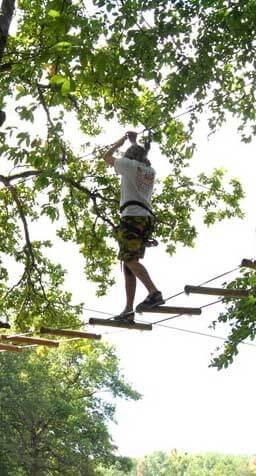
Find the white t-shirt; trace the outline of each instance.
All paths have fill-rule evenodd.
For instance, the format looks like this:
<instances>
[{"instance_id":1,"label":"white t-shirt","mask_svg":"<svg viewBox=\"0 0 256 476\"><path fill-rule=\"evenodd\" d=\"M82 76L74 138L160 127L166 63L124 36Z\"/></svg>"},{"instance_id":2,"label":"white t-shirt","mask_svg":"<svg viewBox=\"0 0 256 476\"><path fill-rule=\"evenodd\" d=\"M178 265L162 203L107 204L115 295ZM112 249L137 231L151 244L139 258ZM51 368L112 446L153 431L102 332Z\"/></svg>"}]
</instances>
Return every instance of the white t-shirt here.
<instances>
[{"instance_id":1,"label":"white t-shirt","mask_svg":"<svg viewBox=\"0 0 256 476\"><path fill-rule=\"evenodd\" d=\"M116 159L114 165L115 171L122 176L121 181L121 188L120 207L127 201L134 200L144 203L149 208L151 208L151 199L153 191L155 175L156 175L155 171L151 166L147 166L135 160L132 160L126 157L120 159ZM121 214L121 216L147 216L151 214L145 209L137 205L130 205L125 208Z\"/></svg>"}]
</instances>

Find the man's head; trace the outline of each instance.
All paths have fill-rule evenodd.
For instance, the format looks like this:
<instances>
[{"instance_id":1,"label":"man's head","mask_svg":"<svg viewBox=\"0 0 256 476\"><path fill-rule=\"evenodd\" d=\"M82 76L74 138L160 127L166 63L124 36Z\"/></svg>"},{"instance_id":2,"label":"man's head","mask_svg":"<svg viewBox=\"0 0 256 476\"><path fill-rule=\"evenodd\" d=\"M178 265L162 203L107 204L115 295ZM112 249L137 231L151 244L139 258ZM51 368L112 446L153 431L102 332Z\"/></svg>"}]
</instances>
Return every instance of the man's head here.
<instances>
[{"instance_id":1,"label":"man's head","mask_svg":"<svg viewBox=\"0 0 256 476\"><path fill-rule=\"evenodd\" d=\"M135 160L146 165L150 165L150 162L147 158L147 152L145 148L137 144L134 144L130 146L125 153L124 156L132 160Z\"/></svg>"}]
</instances>

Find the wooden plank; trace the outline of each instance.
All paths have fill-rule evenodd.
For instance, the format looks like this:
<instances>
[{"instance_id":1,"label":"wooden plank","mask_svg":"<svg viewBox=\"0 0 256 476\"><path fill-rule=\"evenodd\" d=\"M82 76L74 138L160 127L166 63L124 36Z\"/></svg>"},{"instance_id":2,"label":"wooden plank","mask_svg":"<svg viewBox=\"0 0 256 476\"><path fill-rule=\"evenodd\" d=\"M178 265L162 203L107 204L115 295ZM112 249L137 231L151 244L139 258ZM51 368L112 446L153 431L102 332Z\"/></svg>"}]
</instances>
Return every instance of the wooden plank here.
<instances>
[{"instance_id":1,"label":"wooden plank","mask_svg":"<svg viewBox=\"0 0 256 476\"><path fill-rule=\"evenodd\" d=\"M59 342L57 341L46 339L39 338L27 336L13 335L1 335L1 339L4 340L9 340L13 342L22 343L33 344L46 346L53 347L57 347L59 346Z\"/></svg>"},{"instance_id":2,"label":"wooden plank","mask_svg":"<svg viewBox=\"0 0 256 476\"><path fill-rule=\"evenodd\" d=\"M81 338L94 339L100 340L101 339L101 335L97 334L89 333L83 331L79 331L63 329L57 329L42 327L40 331L43 334L56 335L60 336L73 337Z\"/></svg>"},{"instance_id":3,"label":"wooden plank","mask_svg":"<svg viewBox=\"0 0 256 476\"><path fill-rule=\"evenodd\" d=\"M89 324L93 325L97 325L111 327L123 328L133 330L152 330L152 325L150 324L146 324L134 322L130 323L127 321L118 321L109 319L91 318L89 320Z\"/></svg>"},{"instance_id":4,"label":"wooden plank","mask_svg":"<svg viewBox=\"0 0 256 476\"><path fill-rule=\"evenodd\" d=\"M244 267L249 267L247 268L255 269L256 271L256 261L251 260L247 259L243 259L241 263L241 266Z\"/></svg>"},{"instance_id":5,"label":"wooden plank","mask_svg":"<svg viewBox=\"0 0 256 476\"><path fill-rule=\"evenodd\" d=\"M149 308L141 309L140 311L141 313L145 312L154 313L180 314L195 315L200 315L203 311L199 308L193 308L176 306L164 306L160 305L162 306L156 306Z\"/></svg>"},{"instance_id":6,"label":"wooden plank","mask_svg":"<svg viewBox=\"0 0 256 476\"><path fill-rule=\"evenodd\" d=\"M20 352L22 351L22 347L20 347L10 344L6 344L0 343L0 350L5 351L16 352Z\"/></svg>"},{"instance_id":7,"label":"wooden plank","mask_svg":"<svg viewBox=\"0 0 256 476\"><path fill-rule=\"evenodd\" d=\"M186 285L184 289L185 293L188 294L192 293L199 294L203 294L220 296L234 298L243 298L248 297L250 293L248 290L240 289L231 289L215 288L198 286Z\"/></svg>"}]
</instances>

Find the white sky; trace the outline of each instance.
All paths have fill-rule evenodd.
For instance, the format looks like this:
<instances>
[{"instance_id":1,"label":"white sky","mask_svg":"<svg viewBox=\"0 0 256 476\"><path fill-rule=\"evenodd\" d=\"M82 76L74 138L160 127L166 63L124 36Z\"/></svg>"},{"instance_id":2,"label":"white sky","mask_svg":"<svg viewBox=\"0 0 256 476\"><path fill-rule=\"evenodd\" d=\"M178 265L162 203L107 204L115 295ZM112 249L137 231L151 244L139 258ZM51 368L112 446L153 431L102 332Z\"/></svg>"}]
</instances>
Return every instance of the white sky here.
<instances>
[{"instance_id":1,"label":"white sky","mask_svg":"<svg viewBox=\"0 0 256 476\"><path fill-rule=\"evenodd\" d=\"M239 354L230 369L219 371L208 367L212 353L222 342L214 339L173 329L154 327L152 332L126 331L102 329L103 338L115 345L122 369L127 379L143 396L139 402L119 401L117 407L116 424L110 425L113 436L121 455L138 456L157 450L169 451L173 448L194 452L217 451L238 454L255 454L255 438L256 416L254 411L256 387L255 379L256 347L241 345ZM185 284L197 284L238 266L243 258L255 257L256 238L255 207L255 159L254 144L244 145L240 141L233 123L225 127L208 141L203 121L198 129L198 151L195 156L192 175L196 176L197 172L224 166L229 172L230 177L239 177L248 195L243 205L247 215L244 220L228 220L209 228L201 227L195 249L181 248L174 257L168 257L162 246L148 251L144 263L152 274L154 280L165 296L170 296L182 290ZM125 300L120 267L116 266L117 284L105 298L96 298L94 286L86 282L82 272L81 260L72 247L64 245L54 249L53 256L61 261L69 272L67 286L73 290L75 302L85 301L85 307L108 313L117 313L123 309ZM164 324L198 332L213 333L208 327L211 321L216 318L221 310L221 304L204 310L200 317L180 317ZM213 297L183 295L167 304L199 306L215 300ZM151 158L152 164L162 176L166 170L165 160L159 153L157 147L152 147ZM103 142L111 143L118 138L118 128L107 129ZM142 286L138 285L136 303L144 299L146 293ZM149 314L143 317L150 322L169 316ZM98 313L87 311L84 318L99 317ZM211 284L218 287L224 282L223 278ZM217 329L215 334L225 336L224 329ZM70 128L70 137L78 132ZM235 273L226 278L235 278Z\"/></svg>"},{"instance_id":2,"label":"white sky","mask_svg":"<svg viewBox=\"0 0 256 476\"><path fill-rule=\"evenodd\" d=\"M122 369L127 379L144 397L138 402L119 401L117 406L116 425L110 425L113 436L121 455L138 456L157 450L169 451L173 448L189 451L217 451L244 454L255 454L255 377L256 347L241 345L240 352L233 365L227 370L218 371L208 367L212 353L222 341L173 329L154 327L152 332L129 331L104 328L94 329L102 333L104 339L115 345ZM196 247L192 249L179 247L176 256L169 257L162 246L148 250L144 262L165 298L183 290L185 284L197 284L239 266L243 258L255 258L256 237L255 208L255 159L254 144L245 145L241 143L232 120L208 141L204 121L199 125L197 137L198 149L193 162L192 176L203 170L210 171L217 166L227 168L229 177L239 177L247 194L244 204L245 220L228 220L209 228L200 226ZM74 293L74 302L84 301L87 308L114 314L122 311L125 301L123 282L119 265L115 269L117 285L111 289L106 297L96 298L94 285L87 283L82 272L83 264L72 246L64 244L56 247L52 252L54 259L59 260L69 272L66 284ZM222 305L216 305L204 310L200 317L180 317L164 324L198 332L213 333L208 327L211 321L217 317ZM167 303L171 305L200 306L216 299L210 296L184 295ZM150 158L160 176L166 173L166 159L160 155L157 147L153 145ZM115 141L124 131L110 124L100 141L105 144ZM138 285L136 303L144 299L146 293L142 285ZM169 316L149 314L142 317L151 322ZM69 136L77 137L76 123L70 121ZM86 322L91 317L103 317L95 312L85 311ZM223 278L211 284L219 288L226 279ZM225 329L217 328L216 335L225 336ZM38 234L41 239L42 227L38 227ZM239 273L226 276L231 280ZM8 113L8 121L12 122L12 115Z\"/></svg>"},{"instance_id":3,"label":"white sky","mask_svg":"<svg viewBox=\"0 0 256 476\"><path fill-rule=\"evenodd\" d=\"M173 448L194 452L215 451L243 454L255 453L255 426L256 420L254 408L256 386L254 377L256 357L256 347L241 345L239 354L234 363L229 369L220 371L208 367L212 354L221 341L172 329L154 327L152 332L129 331L94 327L102 332L104 338L115 345L125 377L144 396L140 402L118 402L116 424L110 426L121 455L138 456L157 450L168 451ZM253 258L255 254L256 237L255 230L255 157L253 144L247 145L241 144L232 121L208 141L204 122L200 124L197 140L199 145L191 175L196 176L198 171L222 167L228 169L228 177L240 177L247 194L244 204L246 215L244 220L228 220L209 228L201 227L195 249L181 248L174 257L169 257L161 246L149 250L144 261L159 288L163 291L164 296L168 297L182 290L185 284L197 284L237 267L243 258ZM116 266L117 285L103 298L95 298L94 286L86 284L78 273L78 260L66 254L66 261L70 271L69 285L71 285L78 300L84 299L87 308L116 314L123 309L125 301L122 278L119 266ZM198 332L213 333L208 327L222 309L222 305L216 305L204 310L200 317L180 317L164 324ZM200 306L215 300L215 296L183 295L167 303L175 305ZM152 164L161 174L165 168L165 161L154 146L151 153ZM238 272L213 282L211 286L220 287L226 279L230 280L238 276ZM106 131L108 143L118 138L118 129ZM138 285L136 303L141 301L146 295L142 285ZM142 317L151 322L169 316L149 314ZM94 312L87 311L84 318L103 317ZM216 335L226 337L225 329L217 328Z\"/></svg>"}]
</instances>

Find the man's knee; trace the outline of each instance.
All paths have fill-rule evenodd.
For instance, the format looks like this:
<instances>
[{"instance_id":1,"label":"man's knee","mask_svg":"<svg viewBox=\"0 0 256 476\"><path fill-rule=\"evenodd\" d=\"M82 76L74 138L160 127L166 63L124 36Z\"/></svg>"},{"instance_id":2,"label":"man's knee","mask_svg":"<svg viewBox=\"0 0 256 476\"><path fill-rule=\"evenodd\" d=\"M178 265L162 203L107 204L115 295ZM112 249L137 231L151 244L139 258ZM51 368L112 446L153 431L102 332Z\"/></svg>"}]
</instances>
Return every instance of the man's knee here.
<instances>
[{"instance_id":1,"label":"man's knee","mask_svg":"<svg viewBox=\"0 0 256 476\"><path fill-rule=\"evenodd\" d=\"M139 262L139 259L134 259L130 260L126 262L125 261L125 266L130 270L128 271L132 271L135 267L136 268Z\"/></svg>"},{"instance_id":2,"label":"man's knee","mask_svg":"<svg viewBox=\"0 0 256 476\"><path fill-rule=\"evenodd\" d=\"M129 274L129 276L133 274L132 270L130 269L127 262L124 262L124 271L128 276Z\"/></svg>"}]
</instances>

